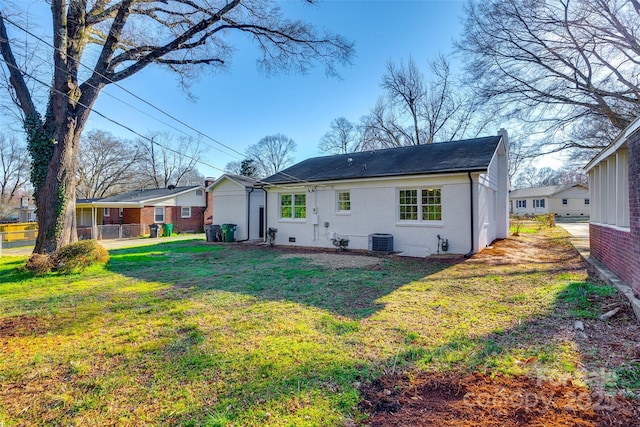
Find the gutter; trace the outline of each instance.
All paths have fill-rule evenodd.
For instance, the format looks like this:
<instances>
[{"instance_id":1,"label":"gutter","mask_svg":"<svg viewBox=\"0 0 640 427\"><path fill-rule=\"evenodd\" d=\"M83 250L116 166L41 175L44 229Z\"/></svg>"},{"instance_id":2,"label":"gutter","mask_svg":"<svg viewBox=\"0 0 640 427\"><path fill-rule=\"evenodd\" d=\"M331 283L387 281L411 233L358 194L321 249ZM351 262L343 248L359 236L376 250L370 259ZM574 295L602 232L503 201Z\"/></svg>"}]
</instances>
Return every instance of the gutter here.
<instances>
[{"instance_id":1,"label":"gutter","mask_svg":"<svg viewBox=\"0 0 640 427\"><path fill-rule=\"evenodd\" d=\"M247 194L247 238L243 240L239 240L238 242L242 242L250 240L250 229L251 209L251 195L252 193L255 189L255 187L251 187L249 192Z\"/></svg>"},{"instance_id":2,"label":"gutter","mask_svg":"<svg viewBox=\"0 0 640 427\"><path fill-rule=\"evenodd\" d=\"M471 248L468 253L463 256L466 258L468 258L472 256L474 252L474 235L475 229L474 222L473 189L473 181L471 176L471 172L469 170L468 175L469 182L470 200L470 231L471 229L470 240Z\"/></svg>"}]
</instances>

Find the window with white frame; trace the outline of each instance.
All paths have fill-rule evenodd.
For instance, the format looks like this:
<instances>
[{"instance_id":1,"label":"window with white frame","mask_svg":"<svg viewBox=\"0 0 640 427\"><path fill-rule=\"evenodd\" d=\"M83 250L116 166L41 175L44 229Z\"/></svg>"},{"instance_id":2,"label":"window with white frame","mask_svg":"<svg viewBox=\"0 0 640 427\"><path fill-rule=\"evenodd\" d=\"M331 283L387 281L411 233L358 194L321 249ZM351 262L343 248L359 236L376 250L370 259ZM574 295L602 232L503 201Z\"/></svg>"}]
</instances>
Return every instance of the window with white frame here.
<instances>
[{"instance_id":1,"label":"window with white frame","mask_svg":"<svg viewBox=\"0 0 640 427\"><path fill-rule=\"evenodd\" d=\"M590 200L589 198L585 198L584 200L584 204L586 205L590 205Z\"/></svg>"},{"instance_id":2,"label":"window with white frame","mask_svg":"<svg viewBox=\"0 0 640 427\"><path fill-rule=\"evenodd\" d=\"M164 223L165 219L165 208L163 207L155 207L154 210L154 222L159 223Z\"/></svg>"},{"instance_id":3,"label":"window with white frame","mask_svg":"<svg viewBox=\"0 0 640 427\"><path fill-rule=\"evenodd\" d=\"M564 198L562 200L562 205L568 205L568 199Z\"/></svg>"},{"instance_id":4,"label":"window with white frame","mask_svg":"<svg viewBox=\"0 0 640 427\"><path fill-rule=\"evenodd\" d=\"M442 211L441 188L429 188L427 189L401 189L398 194L399 218L400 221L437 221L442 220Z\"/></svg>"},{"instance_id":5,"label":"window with white frame","mask_svg":"<svg viewBox=\"0 0 640 427\"><path fill-rule=\"evenodd\" d=\"M110 208L104 208L103 211L103 216L105 217L109 217L110 215Z\"/></svg>"},{"instance_id":6,"label":"window with white frame","mask_svg":"<svg viewBox=\"0 0 640 427\"><path fill-rule=\"evenodd\" d=\"M545 199L535 199L533 200L534 204L534 208L544 208L545 206Z\"/></svg>"},{"instance_id":7,"label":"window with white frame","mask_svg":"<svg viewBox=\"0 0 640 427\"><path fill-rule=\"evenodd\" d=\"M517 208L526 208L526 200L517 200L516 202Z\"/></svg>"},{"instance_id":8,"label":"window with white frame","mask_svg":"<svg viewBox=\"0 0 640 427\"><path fill-rule=\"evenodd\" d=\"M191 207L183 207L185 206L181 207L181 218L191 218Z\"/></svg>"},{"instance_id":9,"label":"window with white frame","mask_svg":"<svg viewBox=\"0 0 640 427\"><path fill-rule=\"evenodd\" d=\"M118 208L118 214L119 218L122 218L123 216L123 210L125 209L121 208Z\"/></svg>"},{"instance_id":10,"label":"window with white frame","mask_svg":"<svg viewBox=\"0 0 640 427\"><path fill-rule=\"evenodd\" d=\"M338 192L337 203L337 210L340 212L350 212L351 208L350 192L348 191L340 191Z\"/></svg>"},{"instance_id":11,"label":"window with white frame","mask_svg":"<svg viewBox=\"0 0 640 427\"><path fill-rule=\"evenodd\" d=\"M280 219L306 219L306 194L302 193L303 194L280 194Z\"/></svg>"}]
</instances>

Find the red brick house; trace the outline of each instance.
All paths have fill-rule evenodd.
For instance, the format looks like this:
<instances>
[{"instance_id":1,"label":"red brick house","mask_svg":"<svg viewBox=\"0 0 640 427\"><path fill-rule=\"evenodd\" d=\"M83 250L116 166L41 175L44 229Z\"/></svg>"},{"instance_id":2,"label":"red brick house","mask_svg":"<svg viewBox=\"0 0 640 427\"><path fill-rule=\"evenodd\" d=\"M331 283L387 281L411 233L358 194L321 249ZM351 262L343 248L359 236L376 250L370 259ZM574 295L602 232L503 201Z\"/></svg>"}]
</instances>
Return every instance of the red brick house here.
<instances>
[{"instance_id":1,"label":"red brick house","mask_svg":"<svg viewBox=\"0 0 640 427\"><path fill-rule=\"evenodd\" d=\"M76 203L76 217L80 238L107 238L130 237L150 234L150 224L172 224L174 233L195 232L203 232L208 198L204 186L177 187L171 186L167 188L133 191L100 199L79 199Z\"/></svg>"},{"instance_id":2,"label":"red brick house","mask_svg":"<svg viewBox=\"0 0 640 427\"><path fill-rule=\"evenodd\" d=\"M640 299L640 118L638 118L584 168L589 173L591 206L590 241L590 251L592 256L601 262L624 282L630 286L636 298Z\"/></svg>"}]
</instances>

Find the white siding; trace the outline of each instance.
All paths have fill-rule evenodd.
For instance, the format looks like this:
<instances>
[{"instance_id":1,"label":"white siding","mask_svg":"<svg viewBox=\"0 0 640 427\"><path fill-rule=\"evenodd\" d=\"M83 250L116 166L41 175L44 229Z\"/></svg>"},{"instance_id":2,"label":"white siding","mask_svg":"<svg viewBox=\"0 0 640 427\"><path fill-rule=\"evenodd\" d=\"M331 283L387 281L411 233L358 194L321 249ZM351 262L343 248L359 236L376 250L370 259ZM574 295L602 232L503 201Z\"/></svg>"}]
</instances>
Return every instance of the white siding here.
<instances>
[{"instance_id":1,"label":"white siding","mask_svg":"<svg viewBox=\"0 0 640 427\"><path fill-rule=\"evenodd\" d=\"M178 195L175 199L175 206L184 206L201 207L205 207L206 203L206 193L204 189L199 189L201 195L196 195L196 190L193 190L184 194Z\"/></svg>"},{"instance_id":2,"label":"white siding","mask_svg":"<svg viewBox=\"0 0 640 427\"><path fill-rule=\"evenodd\" d=\"M585 203L585 199L590 199L589 191L587 188L580 186L574 186L554 195L549 202L549 212L561 217L588 217L590 213L590 205ZM562 203L565 198L567 202L566 205Z\"/></svg>"},{"instance_id":3,"label":"white siding","mask_svg":"<svg viewBox=\"0 0 640 427\"><path fill-rule=\"evenodd\" d=\"M261 188L252 190L229 179L223 181L218 183L212 192L213 216L213 224L219 225L226 224L236 224L235 240L259 239L260 212L259 208L264 206L264 192ZM247 212L250 207L249 218Z\"/></svg>"},{"instance_id":4,"label":"white siding","mask_svg":"<svg viewBox=\"0 0 640 427\"><path fill-rule=\"evenodd\" d=\"M277 228L276 244L318 247L333 247L331 240L334 234L349 237L349 249L368 249L368 235L374 233L386 233L394 235L394 250L424 256L437 252L438 239L437 235L449 240L450 253L464 254L470 250L470 226L469 183L466 175L420 178L404 178L373 180L362 182L343 182L330 185L283 187L271 187L267 194L267 226ZM413 223L399 220L398 193L400 189L421 188L435 188L442 188L442 221ZM302 221L285 220L279 218L279 194L290 193L306 193L307 219ZM337 212L337 191L350 191L351 213ZM294 238L296 242L290 242L289 238Z\"/></svg>"}]
</instances>

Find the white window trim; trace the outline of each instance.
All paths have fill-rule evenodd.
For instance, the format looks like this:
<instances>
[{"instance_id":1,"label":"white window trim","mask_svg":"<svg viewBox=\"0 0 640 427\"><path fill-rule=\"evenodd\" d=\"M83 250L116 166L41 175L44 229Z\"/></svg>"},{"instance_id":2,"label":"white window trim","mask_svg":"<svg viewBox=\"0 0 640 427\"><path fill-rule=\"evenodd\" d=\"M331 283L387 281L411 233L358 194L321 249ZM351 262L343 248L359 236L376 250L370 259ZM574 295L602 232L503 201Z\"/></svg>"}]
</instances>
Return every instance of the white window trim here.
<instances>
[{"instance_id":1,"label":"white window trim","mask_svg":"<svg viewBox=\"0 0 640 427\"><path fill-rule=\"evenodd\" d=\"M289 222L302 223L307 221L308 214L307 213L307 194L303 192L297 191L299 192L286 192L278 193L277 203L278 202L277 208L278 212L279 222ZM295 195L305 195L305 218L295 218ZM292 212L292 217L282 217L282 195L290 195L292 199L292 206L291 204Z\"/></svg>"},{"instance_id":2,"label":"white window trim","mask_svg":"<svg viewBox=\"0 0 640 427\"><path fill-rule=\"evenodd\" d=\"M516 209L526 209L526 199L519 199L517 200L516 201Z\"/></svg>"},{"instance_id":3,"label":"white window trim","mask_svg":"<svg viewBox=\"0 0 640 427\"><path fill-rule=\"evenodd\" d=\"M533 199L533 208L536 209L545 209L546 207L546 203L544 198L540 199Z\"/></svg>"},{"instance_id":4,"label":"white window trim","mask_svg":"<svg viewBox=\"0 0 640 427\"><path fill-rule=\"evenodd\" d=\"M123 218L123 212L124 208L118 208L118 216L119 218Z\"/></svg>"},{"instance_id":5,"label":"white window trim","mask_svg":"<svg viewBox=\"0 0 640 427\"><path fill-rule=\"evenodd\" d=\"M564 206L568 205L568 198L563 198L562 201L562 205Z\"/></svg>"},{"instance_id":6,"label":"white window trim","mask_svg":"<svg viewBox=\"0 0 640 427\"><path fill-rule=\"evenodd\" d=\"M103 208L103 217L110 217L110 208Z\"/></svg>"},{"instance_id":7,"label":"white window trim","mask_svg":"<svg viewBox=\"0 0 640 427\"><path fill-rule=\"evenodd\" d=\"M166 211L164 206L157 206L155 207L154 208L154 223L164 223L166 218ZM156 209L162 209L162 221L159 221L157 220L157 216Z\"/></svg>"},{"instance_id":8,"label":"white window trim","mask_svg":"<svg viewBox=\"0 0 640 427\"><path fill-rule=\"evenodd\" d=\"M181 218L191 218L192 213L191 208L191 206L184 206L182 207L181 208ZM184 209L188 209L188 215L185 216L184 213Z\"/></svg>"},{"instance_id":9,"label":"white window trim","mask_svg":"<svg viewBox=\"0 0 640 427\"><path fill-rule=\"evenodd\" d=\"M443 204L443 195L442 186L435 186L431 187L402 187L396 189L396 202L395 206L396 212L396 225L401 226L416 226L439 227L444 226L444 213L442 210ZM422 220L422 191L429 189L440 189L440 198L441 216L443 219L437 220ZM407 190L417 190L418 206L418 220L412 220L400 219L400 191L404 191Z\"/></svg>"},{"instance_id":10,"label":"white window trim","mask_svg":"<svg viewBox=\"0 0 640 427\"><path fill-rule=\"evenodd\" d=\"M336 191L336 214L339 215L350 215L351 213L351 191L349 190L338 190L340 191ZM349 204L350 208L347 210L341 210L340 207L340 195L341 193L345 193L349 194Z\"/></svg>"}]
</instances>

